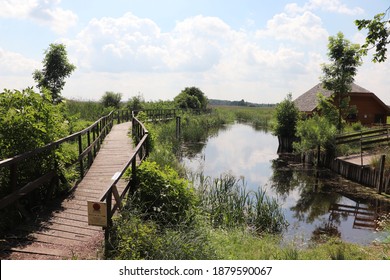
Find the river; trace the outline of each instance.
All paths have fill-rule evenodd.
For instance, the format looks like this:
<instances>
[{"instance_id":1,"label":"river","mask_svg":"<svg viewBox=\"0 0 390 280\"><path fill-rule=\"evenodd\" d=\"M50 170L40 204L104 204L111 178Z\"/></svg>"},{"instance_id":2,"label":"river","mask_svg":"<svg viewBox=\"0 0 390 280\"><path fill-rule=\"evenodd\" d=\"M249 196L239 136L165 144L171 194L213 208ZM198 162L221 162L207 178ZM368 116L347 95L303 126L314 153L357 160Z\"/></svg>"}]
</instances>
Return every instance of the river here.
<instances>
[{"instance_id":1,"label":"river","mask_svg":"<svg viewBox=\"0 0 390 280\"><path fill-rule=\"evenodd\" d=\"M389 212L390 206L384 202L341 191L337 186L349 184L352 188L356 185L325 169L316 169L311 166L304 166L286 161L277 154L278 144L278 139L269 132L262 130L256 130L249 125L236 123L223 128L214 135L209 137L206 142L195 145L196 149L188 154L183 160L184 165L193 172L202 172L206 176L215 178L226 172L244 180L247 190L256 190L260 188L266 191L267 195L277 200L289 224L283 235L283 241L305 244L312 240L318 241L324 236L337 236L348 242L362 244L368 244L374 241L383 239L383 233L376 231L377 226L376 219L383 214L384 209Z\"/></svg>"}]
</instances>

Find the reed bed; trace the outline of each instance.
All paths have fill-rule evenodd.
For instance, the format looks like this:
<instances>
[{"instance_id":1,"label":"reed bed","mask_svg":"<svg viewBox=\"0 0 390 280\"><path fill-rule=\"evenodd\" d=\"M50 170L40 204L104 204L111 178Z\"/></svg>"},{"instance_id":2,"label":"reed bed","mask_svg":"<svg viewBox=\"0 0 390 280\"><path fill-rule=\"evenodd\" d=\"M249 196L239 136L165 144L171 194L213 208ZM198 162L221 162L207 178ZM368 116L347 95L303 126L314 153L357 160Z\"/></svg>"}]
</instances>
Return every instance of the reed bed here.
<instances>
[{"instance_id":1,"label":"reed bed","mask_svg":"<svg viewBox=\"0 0 390 280\"><path fill-rule=\"evenodd\" d=\"M239 179L229 174L222 174L219 178L213 179L209 178L205 178L198 180L199 184L195 187L199 194L201 207L206 213L213 227L229 228L244 227L259 234L268 233L281 233L287 226L287 222L281 209L276 200L269 197L264 190L260 188L256 191L247 191L244 179Z\"/></svg>"}]
</instances>

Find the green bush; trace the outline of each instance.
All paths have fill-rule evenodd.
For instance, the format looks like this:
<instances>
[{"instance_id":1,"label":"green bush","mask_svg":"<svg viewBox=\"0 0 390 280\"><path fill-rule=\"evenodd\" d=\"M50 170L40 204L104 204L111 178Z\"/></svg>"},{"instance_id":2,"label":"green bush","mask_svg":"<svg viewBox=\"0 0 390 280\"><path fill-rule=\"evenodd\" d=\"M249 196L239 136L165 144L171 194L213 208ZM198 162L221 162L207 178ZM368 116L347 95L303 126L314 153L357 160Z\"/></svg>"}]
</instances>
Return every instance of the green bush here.
<instances>
[{"instance_id":1,"label":"green bush","mask_svg":"<svg viewBox=\"0 0 390 280\"><path fill-rule=\"evenodd\" d=\"M173 227L161 228L155 221L142 219L142 213L127 210L121 212L119 218L115 220L111 233L112 238L111 243L113 250L109 251L107 257L111 259L116 259L137 260L141 259L148 260L185 260L216 259L217 257L215 250L211 244L212 242L209 235L209 231L198 223L194 223L190 225L178 225Z\"/></svg>"},{"instance_id":2,"label":"green bush","mask_svg":"<svg viewBox=\"0 0 390 280\"><path fill-rule=\"evenodd\" d=\"M188 221L192 218L191 214L194 209L196 202L196 197L194 191L190 188L187 180L180 178L176 171L169 167L161 168L154 162L144 161L137 170L137 174L138 188L135 192L132 200L135 207L145 214L145 218L153 220L162 225L176 225Z\"/></svg>"},{"instance_id":3,"label":"green bush","mask_svg":"<svg viewBox=\"0 0 390 280\"><path fill-rule=\"evenodd\" d=\"M250 228L255 232L260 234L267 233L281 233L287 225L285 218L276 200L270 198L260 189L256 192L246 190L245 183L237 179L233 176L229 174L224 174L220 178L212 180L204 179L197 187L200 198L202 208L213 227L230 229L235 228Z\"/></svg>"}]
</instances>

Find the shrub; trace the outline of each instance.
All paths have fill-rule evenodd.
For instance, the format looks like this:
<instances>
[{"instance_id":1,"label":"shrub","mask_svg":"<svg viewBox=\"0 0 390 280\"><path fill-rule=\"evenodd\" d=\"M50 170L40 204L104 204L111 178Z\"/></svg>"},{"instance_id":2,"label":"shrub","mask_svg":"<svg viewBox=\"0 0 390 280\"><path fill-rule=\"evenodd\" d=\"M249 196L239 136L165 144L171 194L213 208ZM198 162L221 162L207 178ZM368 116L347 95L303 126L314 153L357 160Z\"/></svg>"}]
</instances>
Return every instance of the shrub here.
<instances>
[{"instance_id":1,"label":"shrub","mask_svg":"<svg viewBox=\"0 0 390 280\"><path fill-rule=\"evenodd\" d=\"M154 162L144 161L137 170L138 189L134 192L133 202L135 207L145 214L145 218L153 220L162 225L176 225L191 220L191 213L194 208L196 201L195 193L189 186L188 181L179 177L178 173L170 167L161 168Z\"/></svg>"}]
</instances>

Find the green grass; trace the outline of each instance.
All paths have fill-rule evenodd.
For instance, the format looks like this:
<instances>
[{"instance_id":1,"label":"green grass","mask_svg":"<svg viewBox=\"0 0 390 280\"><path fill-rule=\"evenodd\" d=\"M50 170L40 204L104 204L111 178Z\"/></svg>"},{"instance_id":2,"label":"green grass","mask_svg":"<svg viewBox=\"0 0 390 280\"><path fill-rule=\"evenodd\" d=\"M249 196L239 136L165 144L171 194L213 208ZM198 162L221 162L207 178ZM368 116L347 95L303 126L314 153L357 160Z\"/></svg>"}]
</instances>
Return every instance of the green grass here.
<instances>
[{"instance_id":1,"label":"green grass","mask_svg":"<svg viewBox=\"0 0 390 280\"><path fill-rule=\"evenodd\" d=\"M310 244L305 247L301 247L295 244L282 244L279 237L272 235L257 236L249 232L237 229L227 230L219 230L210 231L211 246L214 246L217 255L223 259L234 260L254 260L258 259L265 260L354 260L390 260L390 245L373 246L361 246L354 244L345 243L338 239L331 239L324 243L318 244Z\"/></svg>"}]
</instances>

